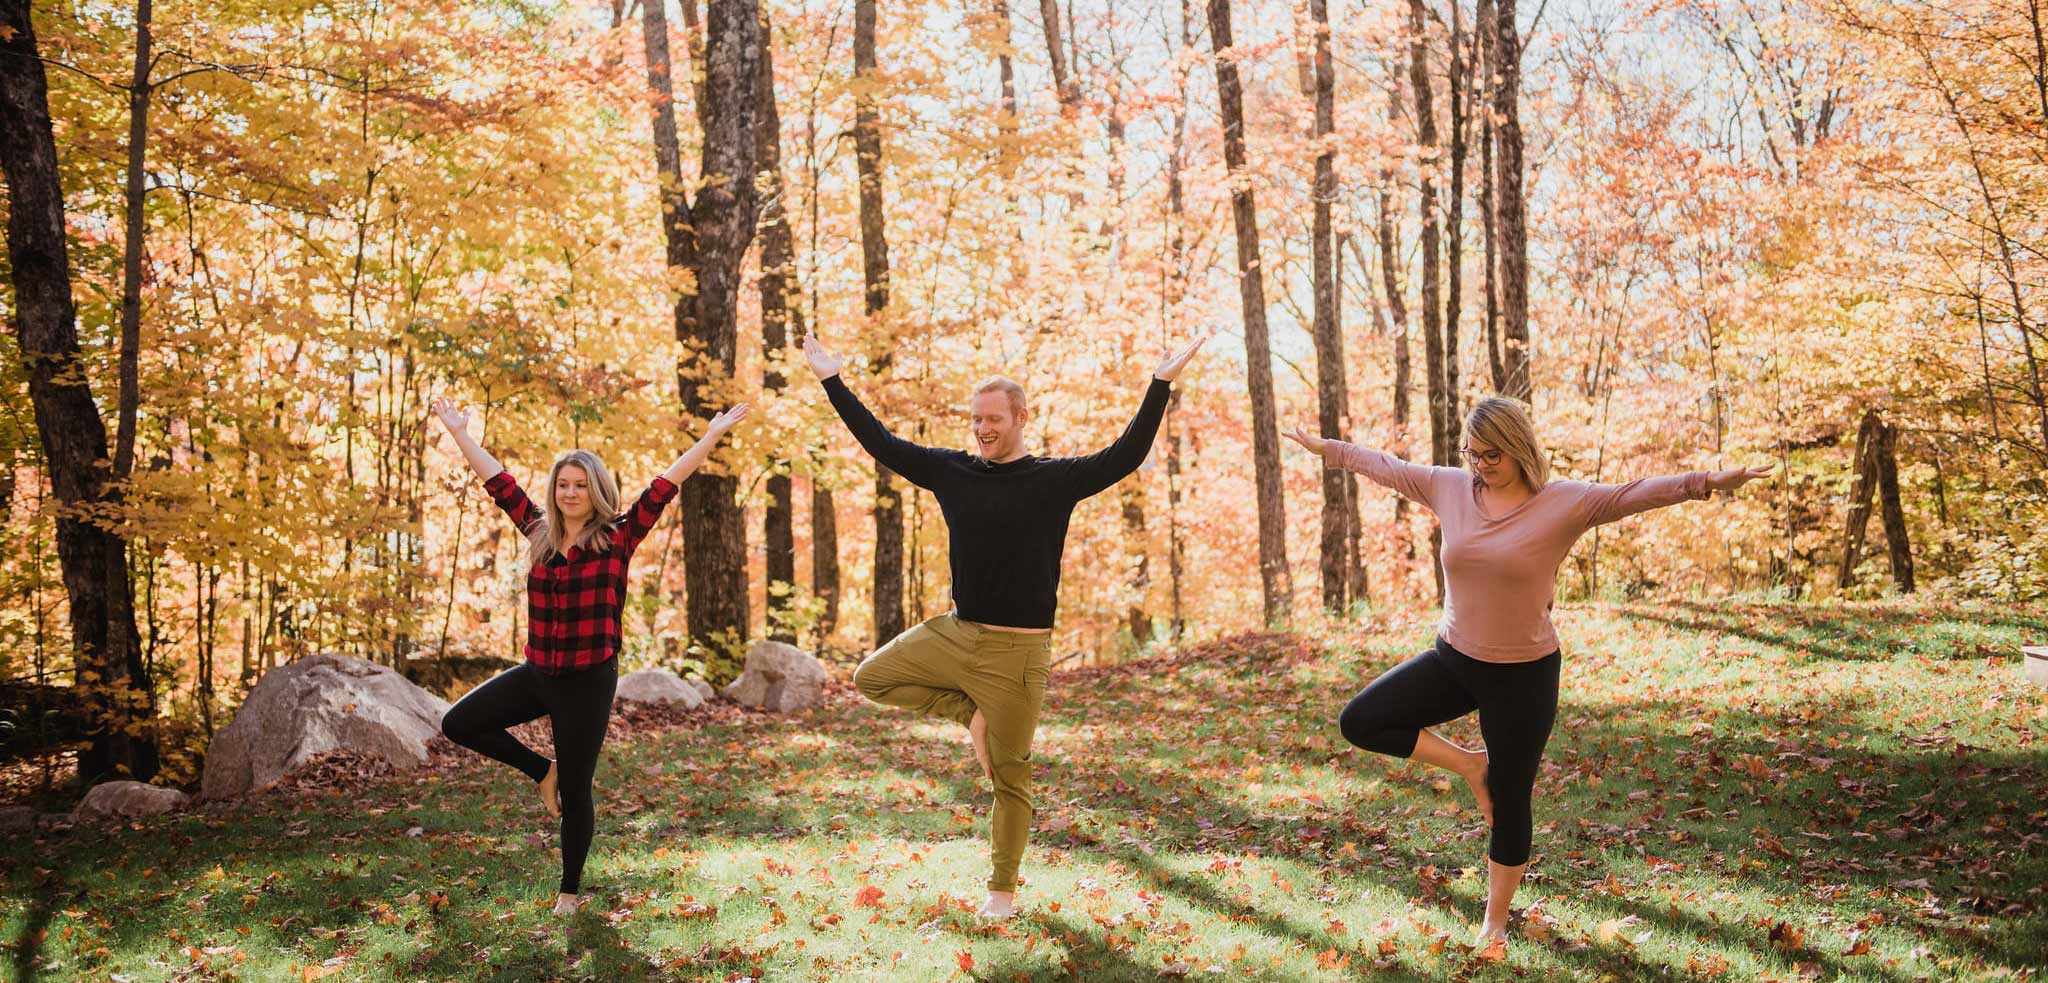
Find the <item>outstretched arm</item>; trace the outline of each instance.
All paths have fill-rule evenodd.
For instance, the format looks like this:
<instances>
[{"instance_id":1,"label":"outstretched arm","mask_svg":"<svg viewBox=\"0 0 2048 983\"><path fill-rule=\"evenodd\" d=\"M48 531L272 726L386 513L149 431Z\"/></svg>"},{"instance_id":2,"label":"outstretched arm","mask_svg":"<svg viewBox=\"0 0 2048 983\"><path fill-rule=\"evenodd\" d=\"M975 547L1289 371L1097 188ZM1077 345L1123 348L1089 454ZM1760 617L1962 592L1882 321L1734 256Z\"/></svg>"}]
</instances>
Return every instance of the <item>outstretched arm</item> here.
<instances>
[{"instance_id":1,"label":"outstretched arm","mask_svg":"<svg viewBox=\"0 0 2048 983\"><path fill-rule=\"evenodd\" d=\"M1304 427L1299 426L1285 436L1322 458L1326 466L1353 471L1410 499L1434 510L1433 497L1438 472L1450 470L1415 464L1378 450L1363 448L1339 439L1317 436Z\"/></svg>"},{"instance_id":2,"label":"outstretched arm","mask_svg":"<svg viewBox=\"0 0 2048 983\"><path fill-rule=\"evenodd\" d=\"M941 453L896 436L883 426L845 384L841 376L844 361L831 352L813 336L807 335L803 343L805 356L814 373L820 379L835 410L854 437L877 462L921 487L929 487L936 475Z\"/></svg>"},{"instance_id":3,"label":"outstretched arm","mask_svg":"<svg viewBox=\"0 0 2048 983\"><path fill-rule=\"evenodd\" d=\"M1171 384L1207 340L1206 336L1168 355L1157 366L1139 409L1118 439L1107 448L1092 454L1073 459L1070 473L1072 496L1079 501L1100 492L1135 471L1146 459L1160 427L1171 392Z\"/></svg>"},{"instance_id":4,"label":"outstretched arm","mask_svg":"<svg viewBox=\"0 0 2048 983\"><path fill-rule=\"evenodd\" d=\"M1775 470L1774 465L1707 472L1703 471L1639 479L1619 484L1597 484L1588 486L1586 515L1588 527L1615 521L1637 513L1693 500L1706 499L1712 490L1733 491L1749 481L1768 476Z\"/></svg>"},{"instance_id":5,"label":"outstretched arm","mask_svg":"<svg viewBox=\"0 0 2048 983\"><path fill-rule=\"evenodd\" d=\"M484 489L523 534L542 518L542 513L530 500L512 477L493 456L483 449L468 433L469 415L446 398L437 398L430 407L453 437L473 472L484 480Z\"/></svg>"},{"instance_id":6,"label":"outstretched arm","mask_svg":"<svg viewBox=\"0 0 2048 983\"><path fill-rule=\"evenodd\" d=\"M617 542L630 554L654 527L666 506L678 493L680 484L707 458L722 436L748 414L749 405L742 403L713 417L708 424L705 434L667 469L654 479L627 511L615 534Z\"/></svg>"},{"instance_id":7,"label":"outstretched arm","mask_svg":"<svg viewBox=\"0 0 2048 983\"><path fill-rule=\"evenodd\" d=\"M703 436L659 476L678 487L710 454L720 439L750 412L750 404L742 403L712 417Z\"/></svg>"},{"instance_id":8,"label":"outstretched arm","mask_svg":"<svg viewBox=\"0 0 2048 983\"><path fill-rule=\"evenodd\" d=\"M454 439L468 464L480 479L487 481L505 470L497 460L477 443L468 433L469 415L446 398L436 398L431 405L432 412L437 416Z\"/></svg>"}]
</instances>

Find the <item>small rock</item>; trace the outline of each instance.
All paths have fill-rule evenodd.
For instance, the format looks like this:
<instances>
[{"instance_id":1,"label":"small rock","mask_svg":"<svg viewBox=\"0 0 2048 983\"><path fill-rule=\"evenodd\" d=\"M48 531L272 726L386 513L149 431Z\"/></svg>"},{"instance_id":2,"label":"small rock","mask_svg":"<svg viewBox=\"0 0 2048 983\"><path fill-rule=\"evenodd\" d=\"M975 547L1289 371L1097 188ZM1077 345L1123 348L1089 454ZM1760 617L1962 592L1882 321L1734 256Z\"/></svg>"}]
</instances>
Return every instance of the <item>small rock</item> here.
<instances>
[{"instance_id":1,"label":"small rock","mask_svg":"<svg viewBox=\"0 0 2048 983\"><path fill-rule=\"evenodd\" d=\"M133 781L114 781L100 784L89 790L77 808L78 815L84 818L117 819L134 818L158 815L172 811L188 803L190 797L180 791Z\"/></svg>"}]
</instances>

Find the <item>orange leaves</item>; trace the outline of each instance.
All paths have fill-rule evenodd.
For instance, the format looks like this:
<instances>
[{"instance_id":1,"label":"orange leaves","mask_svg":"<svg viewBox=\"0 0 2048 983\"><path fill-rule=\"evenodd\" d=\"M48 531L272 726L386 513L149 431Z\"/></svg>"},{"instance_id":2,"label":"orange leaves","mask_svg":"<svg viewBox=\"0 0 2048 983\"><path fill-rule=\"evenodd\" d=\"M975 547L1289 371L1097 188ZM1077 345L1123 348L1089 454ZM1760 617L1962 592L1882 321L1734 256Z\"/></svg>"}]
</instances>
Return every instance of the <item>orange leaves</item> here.
<instances>
[{"instance_id":1,"label":"orange leaves","mask_svg":"<svg viewBox=\"0 0 2048 983\"><path fill-rule=\"evenodd\" d=\"M873 885L864 885L856 892L854 903L856 908L883 908L884 890Z\"/></svg>"}]
</instances>

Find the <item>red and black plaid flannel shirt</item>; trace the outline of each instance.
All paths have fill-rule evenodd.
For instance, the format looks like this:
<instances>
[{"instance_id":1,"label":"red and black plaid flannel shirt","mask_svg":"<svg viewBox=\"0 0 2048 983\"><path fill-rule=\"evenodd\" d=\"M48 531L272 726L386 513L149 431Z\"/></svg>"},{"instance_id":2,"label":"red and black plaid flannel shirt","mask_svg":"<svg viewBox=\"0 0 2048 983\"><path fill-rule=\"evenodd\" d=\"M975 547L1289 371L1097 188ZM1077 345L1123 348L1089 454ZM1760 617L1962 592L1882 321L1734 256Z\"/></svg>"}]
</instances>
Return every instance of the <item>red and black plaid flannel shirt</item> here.
<instances>
[{"instance_id":1,"label":"red and black plaid flannel shirt","mask_svg":"<svg viewBox=\"0 0 2048 983\"><path fill-rule=\"evenodd\" d=\"M537 669L552 674L598 666L615 657L621 645L623 601L626 593L628 563L635 549L657 522L665 506L678 492L677 486L658 475L630 509L613 521L610 550L588 554L576 546L531 568L528 579L530 629L524 655ZM485 489L523 533L544 517L507 471L485 482Z\"/></svg>"}]
</instances>

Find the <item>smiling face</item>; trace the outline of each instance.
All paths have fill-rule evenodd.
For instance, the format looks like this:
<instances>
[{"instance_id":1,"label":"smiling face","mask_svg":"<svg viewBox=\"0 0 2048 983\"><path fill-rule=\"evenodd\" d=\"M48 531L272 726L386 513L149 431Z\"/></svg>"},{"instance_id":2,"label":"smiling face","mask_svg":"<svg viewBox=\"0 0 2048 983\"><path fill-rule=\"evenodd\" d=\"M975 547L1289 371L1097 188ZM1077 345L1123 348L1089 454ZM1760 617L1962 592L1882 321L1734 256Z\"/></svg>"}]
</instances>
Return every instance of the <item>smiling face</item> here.
<instances>
[{"instance_id":1,"label":"smiling face","mask_svg":"<svg viewBox=\"0 0 2048 983\"><path fill-rule=\"evenodd\" d=\"M970 404L970 418L973 452L987 460L1002 463L1022 456L1022 432L1027 413L1021 406L1016 405L1010 394L1000 390L988 390L976 394Z\"/></svg>"},{"instance_id":2,"label":"smiling face","mask_svg":"<svg viewBox=\"0 0 2048 983\"><path fill-rule=\"evenodd\" d=\"M1468 436L1463 449L1463 454L1467 467L1480 477L1489 488L1500 490L1508 489L1522 482L1521 469L1517 462L1503 451L1476 437Z\"/></svg>"},{"instance_id":3,"label":"smiling face","mask_svg":"<svg viewBox=\"0 0 2048 983\"><path fill-rule=\"evenodd\" d=\"M575 465L564 465L558 469L553 490L553 509L567 521L580 524L588 520L592 513L592 494L589 477L583 468Z\"/></svg>"}]
</instances>

